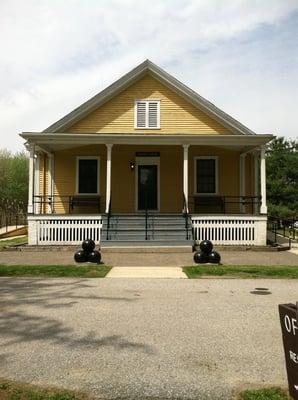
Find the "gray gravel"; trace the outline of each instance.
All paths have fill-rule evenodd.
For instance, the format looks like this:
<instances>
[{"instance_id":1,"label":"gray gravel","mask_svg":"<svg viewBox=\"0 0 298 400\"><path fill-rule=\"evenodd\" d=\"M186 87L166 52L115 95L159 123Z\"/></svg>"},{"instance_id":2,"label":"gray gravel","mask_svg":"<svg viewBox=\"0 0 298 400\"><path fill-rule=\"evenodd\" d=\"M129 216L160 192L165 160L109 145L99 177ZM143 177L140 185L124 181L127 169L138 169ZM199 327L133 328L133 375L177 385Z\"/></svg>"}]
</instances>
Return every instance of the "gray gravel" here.
<instances>
[{"instance_id":1,"label":"gray gravel","mask_svg":"<svg viewBox=\"0 0 298 400\"><path fill-rule=\"evenodd\" d=\"M104 399L229 399L234 389L242 387L260 385L286 385L285 370L277 308L278 303L298 301L298 280L216 280L98 279L27 279L1 278L0 283L0 376L36 384L51 385L85 391ZM273 294L265 296L254 295L249 292L257 287L268 287Z\"/></svg>"}]
</instances>

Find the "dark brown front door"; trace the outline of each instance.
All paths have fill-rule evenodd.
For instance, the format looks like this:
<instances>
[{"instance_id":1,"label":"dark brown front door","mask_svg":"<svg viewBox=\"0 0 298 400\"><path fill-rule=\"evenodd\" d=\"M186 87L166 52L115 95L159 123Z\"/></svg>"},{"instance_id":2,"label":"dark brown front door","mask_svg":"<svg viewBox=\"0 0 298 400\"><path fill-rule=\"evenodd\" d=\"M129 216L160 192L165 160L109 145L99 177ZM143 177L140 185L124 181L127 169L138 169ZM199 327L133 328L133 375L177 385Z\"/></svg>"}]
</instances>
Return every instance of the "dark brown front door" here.
<instances>
[{"instance_id":1,"label":"dark brown front door","mask_svg":"<svg viewBox=\"0 0 298 400\"><path fill-rule=\"evenodd\" d=\"M138 210L158 210L158 165L139 165L138 168Z\"/></svg>"}]
</instances>

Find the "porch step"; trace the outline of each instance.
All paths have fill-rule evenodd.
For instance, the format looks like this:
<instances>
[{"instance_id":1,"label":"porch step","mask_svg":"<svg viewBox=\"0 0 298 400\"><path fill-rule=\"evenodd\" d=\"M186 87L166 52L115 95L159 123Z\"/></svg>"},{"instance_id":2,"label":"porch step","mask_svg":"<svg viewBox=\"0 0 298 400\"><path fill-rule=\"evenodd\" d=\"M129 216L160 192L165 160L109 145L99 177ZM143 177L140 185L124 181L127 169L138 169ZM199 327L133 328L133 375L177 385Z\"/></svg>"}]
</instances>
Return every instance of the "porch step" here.
<instances>
[{"instance_id":1,"label":"porch step","mask_svg":"<svg viewBox=\"0 0 298 400\"><path fill-rule=\"evenodd\" d=\"M166 241L177 242L186 241L186 232L167 232L163 233L153 232L155 233L148 232L146 240L146 235L144 231L140 232L135 231L127 232L108 232L108 240L107 238L105 230L102 234L102 243L107 242L111 240L118 241L136 241L134 242L143 241Z\"/></svg>"},{"instance_id":2,"label":"porch step","mask_svg":"<svg viewBox=\"0 0 298 400\"><path fill-rule=\"evenodd\" d=\"M149 241L129 242L110 241L105 243L101 246L101 250L103 254L112 253L172 253L192 253L193 250L191 245L187 241L184 246L181 242L170 244L169 246L168 242Z\"/></svg>"},{"instance_id":3,"label":"porch step","mask_svg":"<svg viewBox=\"0 0 298 400\"><path fill-rule=\"evenodd\" d=\"M186 240L185 220L181 214L149 214L147 221L147 240L146 237L146 220L145 215L138 215L134 214L130 215L126 214L118 214L110 216L109 227L108 229L108 220L107 216L103 216L103 225L101 239L101 243L109 243L113 242L118 243L126 242L137 243L142 242L147 244L147 242L158 242L170 244L191 243L191 225L189 221L189 240Z\"/></svg>"}]
</instances>

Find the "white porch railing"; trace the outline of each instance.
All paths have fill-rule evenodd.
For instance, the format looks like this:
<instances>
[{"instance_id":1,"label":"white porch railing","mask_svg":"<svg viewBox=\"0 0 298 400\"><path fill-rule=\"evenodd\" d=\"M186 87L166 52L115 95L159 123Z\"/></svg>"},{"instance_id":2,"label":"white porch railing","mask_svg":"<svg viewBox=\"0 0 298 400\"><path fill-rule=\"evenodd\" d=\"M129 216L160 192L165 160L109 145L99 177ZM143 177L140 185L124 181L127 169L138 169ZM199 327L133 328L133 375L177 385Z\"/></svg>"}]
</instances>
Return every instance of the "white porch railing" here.
<instances>
[{"instance_id":1,"label":"white porch railing","mask_svg":"<svg viewBox=\"0 0 298 400\"><path fill-rule=\"evenodd\" d=\"M229 215L207 216L197 215L199 216L192 216L192 224L194 236L194 240L200 241L203 240L209 240L218 245L266 245L266 228L267 216L233 216Z\"/></svg>"},{"instance_id":2,"label":"white porch railing","mask_svg":"<svg viewBox=\"0 0 298 400\"><path fill-rule=\"evenodd\" d=\"M85 239L93 239L97 245L100 241L102 224L102 218L98 215L94 216L78 215L34 215L32 216L28 216L28 241L29 245L76 245L81 243Z\"/></svg>"},{"instance_id":3,"label":"white porch railing","mask_svg":"<svg viewBox=\"0 0 298 400\"><path fill-rule=\"evenodd\" d=\"M102 219L101 215L51 215L34 215L28 216L28 241L29 245L75 245L80 244L85 238L92 238L98 245L101 239ZM267 220L266 216L258 216L220 215L216 216L198 215L192 215L192 227L194 236L194 240L200 241L205 239L210 240L216 245L248 245L253 246L266 245L266 224Z\"/></svg>"}]
</instances>

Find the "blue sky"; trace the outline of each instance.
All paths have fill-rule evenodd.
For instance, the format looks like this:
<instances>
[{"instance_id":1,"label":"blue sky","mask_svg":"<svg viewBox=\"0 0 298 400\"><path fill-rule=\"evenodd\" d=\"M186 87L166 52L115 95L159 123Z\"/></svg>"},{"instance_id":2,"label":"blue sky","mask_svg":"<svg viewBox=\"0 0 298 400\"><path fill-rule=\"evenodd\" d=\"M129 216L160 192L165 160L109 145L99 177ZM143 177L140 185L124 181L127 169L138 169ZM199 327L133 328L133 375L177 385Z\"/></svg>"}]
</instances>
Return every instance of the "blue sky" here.
<instances>
[{"instance_id":1,"label":"blue sky","mask_svg":"<svg viewBox=\"0 0 298 400\"><path fill-rule=\"evenodd\" d=\"M0 125L1 147L16 151L22 149L22 141L17 134L22 131L38 131L45 128L147 58L153 61L253 130L259 133L271 133L296 139L298 135L296 119L298 99L298 0L167 0L150 2L139 0L0 0L0 24L1 28L0 45Z\"/></svg>"}]
</instances>

